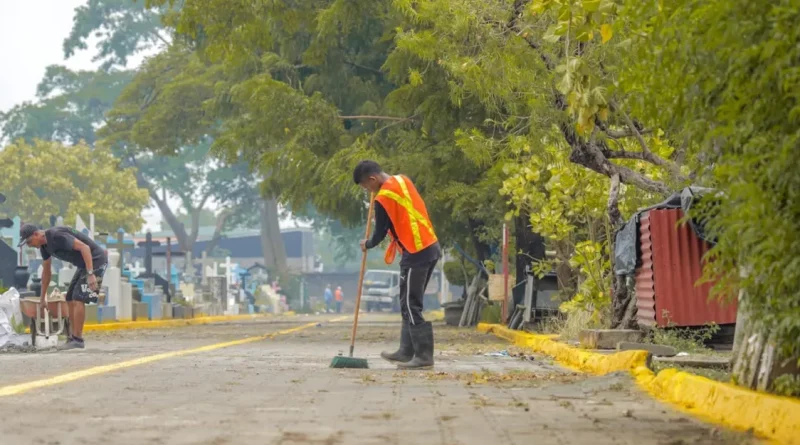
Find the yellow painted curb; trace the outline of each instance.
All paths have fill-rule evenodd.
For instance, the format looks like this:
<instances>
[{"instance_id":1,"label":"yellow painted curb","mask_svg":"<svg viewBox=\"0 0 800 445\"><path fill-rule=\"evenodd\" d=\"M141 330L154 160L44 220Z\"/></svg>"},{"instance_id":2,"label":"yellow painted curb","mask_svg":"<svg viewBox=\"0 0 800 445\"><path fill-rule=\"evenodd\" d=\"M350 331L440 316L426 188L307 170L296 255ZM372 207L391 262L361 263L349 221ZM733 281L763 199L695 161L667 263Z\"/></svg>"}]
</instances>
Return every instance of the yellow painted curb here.
<instances>
[{"instance_id":1,"label":"yellow painted curb","mask_svg":"<svg viewBox=\"0 0 800 445\"><path fill-rule=\"evenodd\" d=\"M632 371L638 385L657 399L668 402L681 410L711 422L724 425L737 430L752 430L757 434L781 444L800 444L800 400L757 392L674 369L664 369L656 375L645 366Z\"/></svg>"},{"instance_id":2,"label":"yellow painted curb","mask_svg":"<svg viewBox=\"0 0 800 445\"><path fill-rule=\"evenodd\" d=\"M430 310L432 311L427 311L423 314L425 319L432 322L436 321L440 321L444 319L444 311L442 310Z\"/></svg>"},{"instance_id":3,"label":"yellow painted curb","mask_svg":"<svg viewBox=\"0 0 800 445\"><path fill-rule=\"evenodd\" d=\"M671 404L680 410L712 423L743 431L752 430L758 435L779 444L800 445L800 400L758 392L673 369L662 370L656 375L647 366L648 351L627 351L608 355L584 351L552 340L554 336L533 334L512 330L500 325L482 323L476 328L481 332L491 333L507 340L518 346L554 357L558 363L570 368L598 375L616 371L630 371L638 385L656 399Z\"/></svg>"},{"instance_id":4,"label":"yellow painted curb","mask_svg":"<svg viewBox=\"0 0 800 445\"><path fill-rule=\"evenodd\" d=\"M84 332L113 331L117 330L146 329L198 325L202 325L212 323L230 321L238 321L270 317L275 315L268 313L260 314L224 315L220 316L203 316L187 319L170 319L156 320L124 321L97 323L86 323L84 326ZM296 315L294 311L288 311L279 315L290 317ZM26 328L25 333L30 335L30 329Z\"/></svg>"},{"instance_id":5,"label":"yellow painted curb","mask_svg":"<svg viewBox=\"0 0 800 445\"><path fill-rule=\"evenodd\" d=\"M593 374L600 375L621 371L632 371L638 367L647 365L649 353L645 351L627 351L609 354L601 354L581 350L559 342L553 341L553 335L539 335L510 329L501 325L480 323L476 328L481 332L492 333L518 346L551 356L560 364L572 369Z\"/></svg>"},{"instance_id":6,"label":"yellow painted curb","mask_svg":"<svg viewBox=\"0 0 800 445\"><path fill-rule=\"evenodd\" d=\"M140 321L120 322L97 324L86 324L83 331L90 332L141 329L147 329L196 325L202 325L212 323L230 321L237 321L264 318L271 316L271 314L247 314L243 315L211 316L184 319L144 320Z\"/></svg>"}]
</instances>

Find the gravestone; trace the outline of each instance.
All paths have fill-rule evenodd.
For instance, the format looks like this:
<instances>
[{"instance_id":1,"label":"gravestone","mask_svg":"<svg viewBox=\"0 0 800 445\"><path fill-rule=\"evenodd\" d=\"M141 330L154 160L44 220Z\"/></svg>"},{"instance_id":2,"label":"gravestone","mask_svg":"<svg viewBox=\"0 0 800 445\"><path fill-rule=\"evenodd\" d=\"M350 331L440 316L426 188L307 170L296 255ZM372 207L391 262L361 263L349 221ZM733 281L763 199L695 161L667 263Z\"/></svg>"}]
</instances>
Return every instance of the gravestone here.
<instances>
[{"instance_id":1,"label":"gravestone","mask_svg":"<svg viewBox=\"0 0 800 445\"><path fill-rule=\"evenodd\" d=\"M209 276L208 279L212 303L220 305L223 311L227 310L228 302L228 296L227 281L225 277Z\"/></svg>"},{"instance_id":2,"label":"gravestone","mask_svg":"<svg viewBox=\"0 0 800 445\"><path fill-rule=\"evenodd\" d=\"M171 302L172 293L171 289L178 285L173 279L173 270L172 257L183 257L185 252L179 251L173 251L172 248L171 240L168 236L165 252L153 253L152 255L156 257L165 257L166 262L165 275L166 279L164 283L157 279L158 283L165 286L165 292L168 302ZM158 274L153 274L157 277L158 277Z\"/></svg>"},{"instance_id":3,"label":"gravestone","mask_svg":"<svg viewBox=\"0 0 800 445\"><path fill-rule=\"evenodd\" d=\"M153 278L144 278L142 279L143 285L142 287L143 293L151 293L155 292L156 285L155 283L155 279Z\"/></svg>"},{"instance_id":4,"label":"gravestone","mask_svg":"<svg viewBox=\"0 0 800 445\"><path fill-rule=\"evenodd\" d=\"M132 305L133 301L132 294L133 290L131 284L127 278L122 278L120 285L120 302L117 311L117 317L119 321L128 321L133 320L133 312Z\"/></svg>"},{"instance_id":5,"label":"gravestone","mask_svg":"<svg viewBox=\"0 0 800 445\"><path fill-rule=\"evenodd\" d=\"M121 299L121 269L118 267L120 254L116 249L108 249L108 257L109 265L106 270L103 279L104 286L108 289L107 293L106 306L116 308L120 308L122 304ZM105 315L110 315L110 311L106 312L104 308L102 320L104 321L110 321Z\"/></svg>"},{"instance_id":6,"label":"gravestone","mask_svg":"<svg viewBox=\"0 0 800 445\"><path fill-rule=\"evenodd\" d=\"M182 293L183 297L187 302L191 302L195 300L195 287L194 283L188 283L182 282L179 286L180 292Z\"/></svg>"},{"instance_id":7,"label":"gravestone","mask_svg":"<svg viewBox=\"0 0 800 445\"><path fill-rule=\"evenodd\" d=\"M114 248L120 253L119 257L119 261L117 264L109 263L122 269L124 264L124 252L127 250L134 250L136 247L133 241L126 245L124 237L125 233L123 229L121 228L117 230L116 236L116 240L113 240L111 236L108 236L107 243L107 248Z\"/></svg>"},{"instance_id":8,"label":"gravestone","mask_svg":"<svg viewBox=\"0 0 800 445\"><path fill-rule=\"evenodd\" d=\"M142 297L142 302L148 304L148 315L151 320L163 319L163 303L165 302L163 289L156 287L151 293L145 292Z\"/></svg>"},{"instance_id":9,"label":"gravestone","mask_svg":"<svg viewBox=\"0 0 800 445\"><path fill-rule=\"evenodd\" d=\"M237 282L236 277L235 270L239 265L236 263L231 263L230 257L225 257L225 263L220 266L225 269L225 276L227 280L229 286Z\"/></svg>"},{"instance_id":10,"label":"gravestone","mask_svg":"<svg viewBox=\"0 0 800 445\"><path fill-rule=\"evenodd\" d=\"M131 272L133 277L135 278L144 273L146 269L142 267L139 261L135 261L133 266L129 265L128 264L128 268Z\"/></svg>"},{"instance_id":11,"label":"gravestone","mask_svg":"<svg viewBox=\"0 0 800 445\"><path fill-rule=\"evenodd\" d=\"M145 273L147 276L151 276L153 272L152 263L152 247L160 246L160 242L152 240L152 234L149 230L146 234L146 241L137 243L141 247L145 247Z\"/></svg>"},{"instance_id":12,"label":"gravestone","mask_svg":"<svg viewBox=\"0 0 800 445\"><path fill-rule=\"evenodd\" d=\"M207 252L203 251L202 253L201 270L201 285L205 287L208 285L209 267L208 261ZM216 273L212 274L216 276Z\"/></svg>"}]
</instances>

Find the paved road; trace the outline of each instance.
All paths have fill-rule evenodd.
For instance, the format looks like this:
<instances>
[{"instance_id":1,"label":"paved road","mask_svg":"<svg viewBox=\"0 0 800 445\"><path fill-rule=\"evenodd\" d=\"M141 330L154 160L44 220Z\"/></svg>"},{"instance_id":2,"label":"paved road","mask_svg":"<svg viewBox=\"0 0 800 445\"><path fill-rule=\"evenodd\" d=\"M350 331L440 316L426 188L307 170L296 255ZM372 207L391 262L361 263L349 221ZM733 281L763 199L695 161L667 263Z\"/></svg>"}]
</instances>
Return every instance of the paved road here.
<instances>
[{"instance_id":1,"label":"paved road","mask_svg":"<svg viewBox=\"0 0 800 445\"><path fill-rule=\"evenodd\" d=\"M378 358L378 353L395 345L398 324L385 315L364 315L357 355L369 358L371 370L328 369L332 356L348 347L349 321L330 322L333 317L296 317L146 331L124 331L89 334L85 351L0 355L0 443L5 444L410 444L632 444L744 444L753 442L743 435L721 431L680 414L640 393L625 375L589 377L560 368L545 357L491 357L483 354L504 350L508 346L492 336L437 325L437 366L433 372L400 372ZM185 351L246 338L251 340L223 347Z\"/></svg>"}]
</instances>

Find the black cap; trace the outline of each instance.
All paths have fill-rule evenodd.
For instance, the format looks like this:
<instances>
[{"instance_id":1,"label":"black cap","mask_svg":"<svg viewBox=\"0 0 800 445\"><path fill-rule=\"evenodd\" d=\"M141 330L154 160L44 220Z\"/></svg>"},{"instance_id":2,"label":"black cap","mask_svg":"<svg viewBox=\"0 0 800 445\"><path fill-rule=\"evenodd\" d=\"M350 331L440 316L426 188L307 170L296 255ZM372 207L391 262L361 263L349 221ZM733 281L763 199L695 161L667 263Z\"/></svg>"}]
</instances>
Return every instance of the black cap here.
<instances>
[{"instance_id":1,"label":"black cap","mask_svg":"<svg viewBox=\"0 0 800 445\"><path fill-rule=\"evenodd\" d=\"M29 237L39 230L37 227L31 224L23 224L20 229L20 241L17 247L21 247L26 244Z\"/></svg>"}]
</instances>

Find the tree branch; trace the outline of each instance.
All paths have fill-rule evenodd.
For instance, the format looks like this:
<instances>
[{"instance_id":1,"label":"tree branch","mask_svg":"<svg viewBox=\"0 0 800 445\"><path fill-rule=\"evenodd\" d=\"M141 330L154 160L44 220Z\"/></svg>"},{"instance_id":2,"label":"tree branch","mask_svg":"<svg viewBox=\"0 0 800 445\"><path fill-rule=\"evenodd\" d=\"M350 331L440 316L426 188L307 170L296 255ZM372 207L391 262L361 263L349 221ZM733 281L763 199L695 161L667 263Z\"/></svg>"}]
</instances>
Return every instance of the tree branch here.
<instances>
[{"instance_id":1,"label":"tree branch","mask_svg":"<svg viewBox=\"0 0 800 445\"><path fill-rule=\"evenodd\" d=\"M621 181L620 174L616 173L611 176L611 180L609 192L609 196L607 206L607 210L611 225L615 228L621 226L624 222L618 204Z\"/></svg>"},{"instance_id":2,"label":"tree branch","mask_svg":"<svg viewBox=\"0 0 800 445\"><path fill-rule=\"evenodd\" d=\"M548 70L553 71L556 66L550 57L542 49L538 42L529 37L527 33L523 30L520 24L520 19L522 18L525 8L530 2L530 0L515 0L513 10L512 17L506 25L508 29L513 31L516 35L520 37L527 43L529 47L536 51L539 55L541 59L545 64Z\"/></svg>"},{"instance_id":3,"label":"tree branch","mask_svg":"<svg viewBox=\"0 0 800 445\"><path fill-rule=\"evenodd\" d=\"M217 216L214 233L211 239L207 245L205 250L209 255L217 245L221 237L222 231L226 222L228 218L234 214L234 209L230 208L221 211Z\"/></svg>"},{"instance_id":4,"label":"tree branch","mask_svg":"<svg viewBox=\"0 0 800 445\"><path fill-rule=\"evenodd\" d=\"M343 120L347 119L356 120L382 120L399 121L403 122L408 121L413 121L413 117L409 118L394 117L390 116L366 115L355 115L351 116L338 116L338 118Z\"/></svg>"},{"instance_id":5,"label":"tree branch","mask_svg":"<svg viewBox=\"0 0 800 445\"><path fill-rule=\"evenodd\" d=\"M382 76L384 75L384 73L378 69L373 68L355 63L350 61L345 61L344 63L353 67L357 68Z\"/></svg>"}]
</instances>

